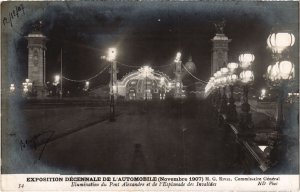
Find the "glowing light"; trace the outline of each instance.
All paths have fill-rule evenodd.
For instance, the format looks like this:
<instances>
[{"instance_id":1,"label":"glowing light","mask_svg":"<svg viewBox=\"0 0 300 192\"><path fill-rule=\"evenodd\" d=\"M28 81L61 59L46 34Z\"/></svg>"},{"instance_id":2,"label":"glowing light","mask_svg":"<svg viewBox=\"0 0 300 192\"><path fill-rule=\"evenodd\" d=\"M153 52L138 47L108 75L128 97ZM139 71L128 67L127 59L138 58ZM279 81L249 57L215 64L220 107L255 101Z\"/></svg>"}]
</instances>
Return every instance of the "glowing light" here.
<instances>
[{"instance_id":1,"label":"glowing light","mask_svg":"<svg viewBox=\"0 0 300 192\"><path fill-rule=\"evenodd\" d=\"M277 32L279 33L274 33L270 34L267 40L268 47L272 49L273 51L277 53L281 53L282 51L288 47L289 47L293 46L295 42L295 38L293 34L288 32Z\"/></svg>"},{"instance_id":2,"label":"glowing light","mask_svg":"<svg viewBox=\"0 0 300 192\"><path fill-rule=\"evenodd\" d=\"M240 79L242 83L249 83L253 81L254 80L254 76L252 71L250 70L245 70L247 71L242 71L240 74Z\"/></svg>"},{"instance_id":3,"label":"glowing light","mask_svg":"<svg viewBox=\"0 0 300 192\"><path fill-rule=\"evenodd\" d=\"M54 78L55 83L58 83L60 79L60 76L59 75L55 75Z\"/></svg>"},{"instance_id":4,"label":"glowing light","mask_svg":"<svg viewBox=\"0 0 300 192\"><path fill-rule=\"evenodd\" d=\"M117 91L117 86L115 85L113 85L113 93L116 93Z\"/></svg>"},{"instance_id":5,"label":"glowing light","mask_svg":"<svg viewBox=\"0 0 300 192\"><path fill-rule=\"evenodd\" d=\"M221 71L217 71L216 73L216 77L220 77L222 75Z\"/></svg>"},{"instance_id":6,"label":"glowing light","mask_svg":"<svg viewBox=\"0 0 300 192\"><path fill-rule=\"evenodd\" d=\"M277 62L273 65L269 65L267 69L267 76L271 81L284 80L288 80L294 78L295 75L294 64L289 61L279 61L281 62Z\"/></svg>"},{"instance_id":7,"label":"glowing light","mask_svg":"<svg viewBox=\"0 0 300 192\"><path fill-rule=\"evenodd\" d=\"M222 69L221 67L221 72L223 75L227 74L229 70L228 69L227 67L223 67Z\"/></svg>"},{"instance_id":8,"label":"glowing light","mask_svg":"<svg viewBox=\"0 0 300 192\"><path fill-rule=\"evenodd\" d=\"M238 64L233 62L231 62L227 64L227 68L231 71L229 72L233 72L238 68Z\"/></svg>"},{"instance_id":9,"label":"glowing light","mask_svg":"<svg viewBox=\"0 0 300 192\"><path fill-rule=\"evenodd\" d=\"M11 92L15 91L15 85L13 84L10 85L10 90Z\"/></svg>"},{"instance_id":10,"label":"glowing light","mask_svg":"<svg viewBox=\"0 0 300 192\"><path fill-rule=\"evenodd\" d=\"M255 56L254 55L249 53L244 53L246 54L242 54L239 56L240 66L242 69L246 69L250 67L255 58Z\"/></svg>"},{"instance_id":11,"label":"glowing light","mask_svg":"<svg viewBox=\"0 0 300 192\"><path fill-rule=\"evenodd\" d=\"M279 62L279 70L281 78L287 80L285 79L289 79L293 78L294 74L294 68L293 64L289 61L283 61Z\"/></svg>"},{"instance_id":12,"label":"glowing light","mask_svg":"<svg viewBox=\"0 0 300 192\"><path fill-rule=\"evenodd\" d=\"M165 80L164 77L161 77L160 79L160 83L161 85L164 84Z\"/></svg>"},{"instance_id":13,"label":"glowing light","mask_svg":"<svg viewBox=\"0 0 300 192\"><path fill-rule=\"evenodd\" d=\"M266 95L266 89L262 89L261 91L261 95L264 96Z\"/></svg>"},{"instance_id":14,"label":"glowing light","mask_svg":"<svg viewBox=\"0 0 300 192\"><path fill-rule=\"evenodd\" d=\"M177 52L176 57L174 61L175 62L180 62L181 58L181 53L179 52Z\"/></svg>"},{"instance_id":15,"label":"glowing light","mask_svg":"<svg viewBox=\"0 0 300 192\"><path fill-rule=\"evenodd\" d=\"M28 86L26 84L23 88L23 90L26 94L28 91Z\"/></svg>"},{"instance_id":16,"label":"glowing light","mask_svg":"<svg viewBox=\"0 0 300 192\"><path fill-rule=\"evenodd\" d=\"M88 81L86 81L85 84L87 86L89 86L90 82Z\"/></svg>"},{"instance_id":17,"label":"glowing light","mask_svg":"<svg viewBox=\"0 0 300 192\"><path fill-rule=\"evenodd\" d=\"M29 79L25 79L25 82L28 83L29 83L30 80Z\"/></svg>"},{"instance_id":18,"label":"glowing light","mask_svg":"<svg viewBox=\"0 0 300 192\"><path fill-rule=\"evenodd\" d=\"M153 74L153 70L154 71L151 67L147 66L144 66L139 69L138 70L141 74L143 78L147 77L151 78Z\"/></svg>"},{"instance_id":19,"label":"glowing light","mask_svg":"<svg viewBox=\"0 0 300 192\"><path fill-rule=\"evenodd\" d=\"M109 48L108 51L108 55L107 60L111 62L114 61L115 61L117 53L117 52L116 48Z\"/></svg>"}]
</instances>

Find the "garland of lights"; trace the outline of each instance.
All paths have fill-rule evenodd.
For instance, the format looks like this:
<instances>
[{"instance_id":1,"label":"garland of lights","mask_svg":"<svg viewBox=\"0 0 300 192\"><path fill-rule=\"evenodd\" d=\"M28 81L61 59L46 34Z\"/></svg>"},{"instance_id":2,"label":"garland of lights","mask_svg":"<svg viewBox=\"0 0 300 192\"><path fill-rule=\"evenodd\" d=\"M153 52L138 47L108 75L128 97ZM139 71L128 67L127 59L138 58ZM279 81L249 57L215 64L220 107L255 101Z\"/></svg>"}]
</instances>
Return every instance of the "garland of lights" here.
<instances>
[{"instance_id":1,"label":"garland of lights","mask_svg":"<svg viewBox=\"0 0 300 192\"><path fill-rule=\"evenodd\" d=\"M71 79L64 76L62 76L63 79L74 82L84 82L89 81L97 77L103 73L110 65L107 65L107 66L100 71L100 72L93 76L87 79L79 80ZM185 70L194 78L202 83L208 83L196 77L183 65L182 65ZM128 67L136 68L140 68L141 66L128 65L123 63L121 63L117 61L118 64ZM170 66L173 64L166 64L168 65L154 66L155 67L161 67Z\"/></svg>"},{"instance_id":2,"label":"garland of lights","mask_svg":"<svg viewBox=\"0 0 300 192\"><path fill-rule=\"evenodd\" d=\"M134 68L140 68L141 66L134 65L130 65L122 63L118 61L117 62L117 63L123 66ZM151 66L151 68L155 68L164 67L170 66L173 64L167 64L167 65L153 66Z\"/></svg>"},{"instance_id":3,"label":"garland of lights","mask_svg":"<svg viewBox=\"0 0 300 192\"><path fill-rule=\"evenodd\" d=\"M200 79L196 77L183 65L182 65L185 70L194 78L199 81L206 84L207 82Z\"/></svg>"},{"instance_id":4,"label":"garland of lights","mask_svg":"<svg viewBox=\"0 0 300 192\"><path fill-rule=\"evenodd\" d=\"M74 82L84 82L89 81L97 77L105 71L110 65L107 65L107 66L100 71L100 72L93 76L87 79L83 80L77 80L71 79L63 76L62 75L63 79Z\"/></svg>"}]
</instances>

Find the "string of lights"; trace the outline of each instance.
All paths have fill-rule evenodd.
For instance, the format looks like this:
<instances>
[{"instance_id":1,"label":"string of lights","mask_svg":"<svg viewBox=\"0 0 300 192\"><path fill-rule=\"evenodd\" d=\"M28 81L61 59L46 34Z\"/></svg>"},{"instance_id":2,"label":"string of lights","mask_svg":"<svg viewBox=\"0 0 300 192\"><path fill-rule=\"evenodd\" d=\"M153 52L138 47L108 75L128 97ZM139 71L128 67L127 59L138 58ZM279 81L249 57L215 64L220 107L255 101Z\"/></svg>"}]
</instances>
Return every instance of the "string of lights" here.
<instances>
[{"instance_id":1,"label":"string of lights","mask_svg":"<svg viewBox=\"0 0 300 192\"><path fill-rule=\"evenodd\" d=\"M68 78L63 76L63 79L74 82L84 82L89 81L97 77L103 73L110 65L108 65L105 67L99 72L95 75L87 79L81 80L77 80Z\"/></svg>"},{"instance_id":2,"label":"string of lights","mask_svg":"<svg viewBox=\"0 0 300 192\"><path fill-rule=\"evenodd\" d=\"M117 63L123 66L134 68L140 68L142 66L130 65L129 65L122 63L118 61L117 62Z\"/></svg>"},{"instance_id":3,"label":"string of lights","mask_svg":"<svg viewBox=\"0 0 300 192\"><path fill-rule=\"evenodd\" d=\"M206 84L207 82L200 79L195 76L183 65L182 65L185 70L194 78L199 81Z\"/></svg>"},{"instance_id":4,"label":"string of lights","mask_svg":"<svg viewBox=\"0 0 300 192\"><path fill-rule=\"evenodd\" d=\"M134 65L130 65L122 63L118 61L117 62L117 63L123 66L134 68L140 68L141 66ZM173 64L167 64L165 65L155 66L151 66L151 68L157 68L170 66Z\"/></svg>"}]
</instances>

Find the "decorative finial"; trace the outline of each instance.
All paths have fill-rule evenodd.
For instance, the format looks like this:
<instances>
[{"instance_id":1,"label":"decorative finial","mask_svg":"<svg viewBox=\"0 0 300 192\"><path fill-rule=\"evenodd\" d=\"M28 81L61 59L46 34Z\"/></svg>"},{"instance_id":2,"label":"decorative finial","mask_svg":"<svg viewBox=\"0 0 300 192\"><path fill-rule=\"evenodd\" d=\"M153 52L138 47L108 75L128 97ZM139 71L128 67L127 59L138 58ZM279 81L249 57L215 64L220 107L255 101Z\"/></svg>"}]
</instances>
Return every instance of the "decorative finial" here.
<instances>
[{"instance_id":1,"label":"decorative finial","mask_svg":"<svg viewBox=\"0 0 300 192\"><path fill-rule=\"evenodd\" d=\"M224 18L222 21L214 23L214 25L218 34L224 34L224 28L226 24L226 22Z\"/></svg>"}]
</instances>

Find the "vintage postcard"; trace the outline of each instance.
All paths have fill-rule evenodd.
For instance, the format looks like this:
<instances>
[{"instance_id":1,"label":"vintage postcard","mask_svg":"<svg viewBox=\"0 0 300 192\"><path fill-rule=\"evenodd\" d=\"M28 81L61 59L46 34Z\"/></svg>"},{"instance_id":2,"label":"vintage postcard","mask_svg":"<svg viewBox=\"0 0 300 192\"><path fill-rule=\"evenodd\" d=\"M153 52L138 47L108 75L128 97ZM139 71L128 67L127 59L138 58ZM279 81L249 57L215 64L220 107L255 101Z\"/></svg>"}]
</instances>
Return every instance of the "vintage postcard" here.
<instances>
[{"instance_id":1,"label":"vintage postcard","mask_svg":"<svg viewBox=\"0 0 300 192\"><path fill-rule=\"evenodd\" d=\"M1 191L188 191L299 191L299 1L2 1L1 6Z\"/></svg>"}]
</instances>

